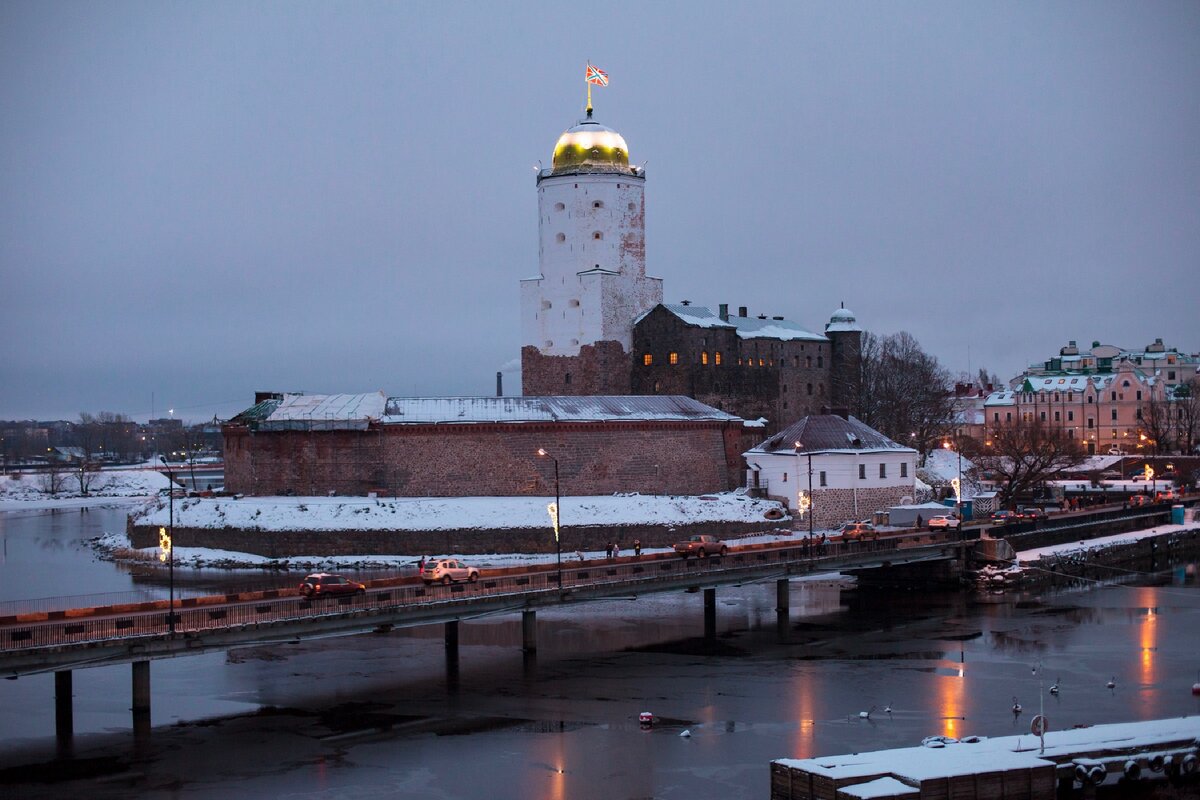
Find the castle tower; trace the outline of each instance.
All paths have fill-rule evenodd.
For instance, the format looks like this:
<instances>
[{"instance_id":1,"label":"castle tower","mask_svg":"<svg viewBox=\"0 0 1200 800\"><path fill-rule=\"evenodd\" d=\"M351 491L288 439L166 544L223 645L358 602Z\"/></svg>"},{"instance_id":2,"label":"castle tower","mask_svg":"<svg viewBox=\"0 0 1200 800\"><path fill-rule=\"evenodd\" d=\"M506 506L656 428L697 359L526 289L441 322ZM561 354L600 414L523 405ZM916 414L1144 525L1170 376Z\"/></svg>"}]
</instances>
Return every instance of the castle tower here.
<instances>
[{"instance_id":1,"label":"castle tower","mask_svg":"<svg viewBox=\"0 0 1200 800\"><path fill-rule=\"evenodd\" d=\"M645 275L644 170L630 165L626 143L620 134L594 121L589 107L587 117L563 133L555 146L551 168L540 170L537 179L539 223L539 276L521 280L522 352L522 389L524 395L617 395L630 393L630 356L633 321L662 301L662 280Z\"/></svg>"},{"instance_id":2,"label":"castle tower","mask_svg":"<svg viewBox=\"0 0 1200 800\"><path fill-rule=\"evenodd\" d=\"M834 408L847 409L852 413L858 413L861 388L861 369L862 329L857 322L854 313L843 306L835 311L825 327L825 334L831 344L830 374L831 404Z\"/></svg>"}]
</instances>

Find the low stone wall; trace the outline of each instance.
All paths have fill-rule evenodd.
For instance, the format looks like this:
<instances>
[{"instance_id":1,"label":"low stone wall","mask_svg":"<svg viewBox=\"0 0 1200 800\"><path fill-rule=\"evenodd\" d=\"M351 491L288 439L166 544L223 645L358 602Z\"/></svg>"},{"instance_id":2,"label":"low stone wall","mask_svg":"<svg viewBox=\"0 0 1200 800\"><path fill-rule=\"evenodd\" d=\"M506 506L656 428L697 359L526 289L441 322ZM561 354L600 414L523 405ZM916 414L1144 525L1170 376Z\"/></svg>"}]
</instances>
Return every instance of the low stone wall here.
<instances>
[{"instance_id":1,"label":"low stone wall","mask_svg":"<svg viewBox=\"0 0 1200 800\"><path fill-rule=\"evenodd\" d=\"M175 527L174 546L219 549L280 559L301 556L481 554L496 553L552 553L557 550L549 527L530 529L417 531L405 530L315 531L270 531L230 528L216 529ZM618 543L624 552L630 553L634 539L640 539L643 547L667 547L694 534L712 534L727 540L779 530L789 532L790 519L777 522L700 522L684 525L648 525L568 527L561 530L561 550L566 555L577 551L603 551L610 542ZM127 531L132 548L149 548L159 546L158 527L127 524Z\"/></svg>"}]
</instances>

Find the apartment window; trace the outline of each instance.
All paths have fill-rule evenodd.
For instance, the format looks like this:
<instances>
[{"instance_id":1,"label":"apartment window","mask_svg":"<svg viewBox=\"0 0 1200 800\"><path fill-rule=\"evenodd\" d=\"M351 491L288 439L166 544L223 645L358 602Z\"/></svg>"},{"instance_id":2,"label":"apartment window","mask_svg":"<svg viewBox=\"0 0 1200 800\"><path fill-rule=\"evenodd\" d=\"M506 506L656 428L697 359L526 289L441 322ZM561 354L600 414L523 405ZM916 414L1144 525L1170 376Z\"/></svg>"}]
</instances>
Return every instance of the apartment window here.
<instances>
[{"instance_id":1,"label":"apartment window","mask_svg":"<svg viewBox=\"0 0 1200 800\"><path fill-rule=\"evenodd\" d=\"M827 486L826 471L819 471L819 486L823 487Z\"/></svg>"},{"instance_id":2,"label":"apartment window","mask_svg":"<svg viewBox=\"0 0 1200 800\"><path fill-rule=\"evenodd\" d=\"M865 464L860 464L858 468L859 476L859 480L865 480L866 476Z\"/></svg>"},{"instance_id":3,"label":"apartment window","mask_svg":"<svg viewBox=\"0 0 1200 800\"><path fill-rule=\"evenodd\" d=\"M1092 418L1088 418L1087 423L1088 430L1094 428L1094 419Z\"/></svg>"},{"instance_id":4,"label":"apartment window","mask_svg":"<svg viewBox=\"0 0 1200 800\"><path fill-rule=\"evenodd\" d=\"M1068 409L1067 416L1068 421L1073 421L1073 411L1069 410Z\"/></svg>"},{"instance_id":5,"label":"apartment window","mask_svg":"<svg viewBox=\"0 0 1200 800\"><path fill-rule=\"evenodd\" d=\"M1115 408L1111 410L1111 420L1116 421L1118 417L1117 416L1117 408L1116 410Z\"/></svg>"},{"instance_id":6,"label":"apartment window","mask_svg":"<svg viewBox=\"0 0 1200 800\"><path fill-rule=\"evenodd\" d=\"M907 466L907 462L902 462L900 465L900 478L906 478L908 473Z\"/></svg>"},{"instance_id":7,"label":"apartment window","mask_svg":"<svg viewBox=\"0 0 1200 800\"><path fill-rule=\"evenodd\" d=\"M882 480L887 477L886 470L886 463L880 463L879 468L879 476Z\"/></svg>"},{"instance_id":8,"label":"apartment window","mask_svg":"<svg viewBox=\"0 0 1200 800\"><path fill-rule=\"evenodd\" d=\"M1088 396L1087 399L1087 403L1090 404L1094 402L1094 397L1092 396Z\"/></svg>"},{"instance_id":9,"label":"apartment window","mask_svg":"<svg viewBox=\"0 0 1200 800\"><path fill-rule=\"evenodd\" d=\"M702 351L701 356L701 365L708 365L709 361L709 355L707 351Z\"/></svg>"},{"instance_id":10,"label":"apartment window","mask_svg":"<svg viewBox=\"0 0 1200 800\"><path fill-rule=\"evenodd\" d=\"M1054 415L1054 419L1056 422L1061 421L1060 412L1055 410Z\"/></svg>"},{"instance_id":11,"label":"apartment window","mask_svg":"<svg viewBox=\"0 0 1200 800\"><path fill-rule=\"evenodd\" d=\"M1176 375L1175 371L1168 371L1168 380L1174 381L1176 379Z\"/></svg>"},{"instance_id":12,"label":"apartment window","mask_svg":"<svg viewBox=\"0 0 1200 800\"><path fill-rule=\"evenodd\" d=\"M1139 390L1136 393L1136 400L1141 401L1142 399L1142 392L1143 391Z\"/></svg>"},{"instance_id":13,"label":"apartment window","mask_svg":"<svg viewBox=\"0 0 1200 800\"><path fill-rule=\"evenodd\" d=\"M1069 439L1073 439L1074 438L1073 434L1075 429L1071 428L1067 428L1067 434Z\"/></svg>"},{"instance_id":14,"label":"apartment window","mask_svg":"<svg viewBox=\"0 0 1200 800\"><path fill-rule=\"evenodd\" d=\"M674 365L678 364L678 352L669 352L669 364Z\"/></svg>"},{"instance_id":15,"label":"apartment window","mask_svg":"<svg viewBox=\"0 0 1200 800\"><path fill-rule=\"evenodd\" d=\"M1010 412L1006 412L1006 422L1011 422L1012 420L1012 413Z\"/></svg>"},{"instance_id":16,"label":"apartment window","mask_svg":"<svg viewBox=\"0 0 1200 800\"><path fill-rule=\"evenodd\" d=\"M1143 419L1143 412L1141 408L1136 409L1136 417L1139 421Z\"/></svg>"},{"instance_id":17,"label":"apartment window","mask_svg":"<svg viewBox=\"0 0 1200 800\"><path fill-rule=\"evenodd\" d=\"M1117 393L1115 392L1111 392L1111 401L1115 402L1118 398L1117 397Z\"/></svg>"},{"instance_id":18,"label":"apartment window","mask_svg":"<svg viewBox=\"0 0 1200 800\"><path fill-rule=\"evenodd\" d=\"M646 353L643 357L643 366L651 366L653 362L653 358L652 354Z\"/></svg>"},{"instance_id":19,"label":"apartment window","mask_svg":"<svg viewBox=\"0 0 1200 800\"><path fill-rule=\"evenodd\" d=\"M1047 418L1046 413L1045 411L1041 411L1040 414L1040 421L1045 422Z\"/></svg>"},{"instance_id":20,"label":"apartment window","mask_svg":"<svg viewBox=\"0 0 1200 800\"><path fill-rule=\"evenodd\" d=\"M999 420L999 412L994 412L994 422L998 422Z\"/></svg>"}]
</instances>

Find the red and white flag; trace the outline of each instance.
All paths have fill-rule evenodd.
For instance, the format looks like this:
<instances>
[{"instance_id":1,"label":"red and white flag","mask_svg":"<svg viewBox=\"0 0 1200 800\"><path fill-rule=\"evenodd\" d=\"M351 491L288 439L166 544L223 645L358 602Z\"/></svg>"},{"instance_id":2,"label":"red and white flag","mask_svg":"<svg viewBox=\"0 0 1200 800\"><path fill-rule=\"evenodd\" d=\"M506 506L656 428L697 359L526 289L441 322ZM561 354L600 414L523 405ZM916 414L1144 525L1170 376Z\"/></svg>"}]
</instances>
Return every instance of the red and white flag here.
<instances>
[{"instance_id":1,"label":"red and white flag","mask_svg":"<svg viewBox=\"0 0 1200 800\"><path fill-rule=\"evenodd\" d=\"M607 73L599 68L588 64L586 72L586 79L588 83L600 86L607 86L609 81Z\"/></svg>"}]
</instances>

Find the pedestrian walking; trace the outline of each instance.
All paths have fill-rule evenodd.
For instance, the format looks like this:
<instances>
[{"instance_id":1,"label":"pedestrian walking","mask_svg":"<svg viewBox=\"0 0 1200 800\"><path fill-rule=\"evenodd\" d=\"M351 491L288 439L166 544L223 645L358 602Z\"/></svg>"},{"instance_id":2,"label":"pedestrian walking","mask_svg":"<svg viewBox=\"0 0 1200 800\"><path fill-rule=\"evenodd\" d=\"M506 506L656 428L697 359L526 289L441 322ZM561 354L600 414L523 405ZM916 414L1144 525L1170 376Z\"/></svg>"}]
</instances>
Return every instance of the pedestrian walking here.
<instances>
[{"instance_id":1,"label":"pedestrian walking","mask_svg":"<svg viewBox=\"0 0 1200 800\"><path fill-rule=\"evenodd\" d=\"M613 550L614 546L611 542L606 544L606 558L610 561L613 557Z\"/></svg>"},{"instance_id":2,"label":"pedestrian walking","mask_svg":"<svg viewBox=\"0 0 1200 800\"><path fill-rule=\"evenodd\" d=\"M633 542L633 548L635 557L640 557L641 553L641 544L640 539L635 539Z\"/></svg>"},{"instance_id":3,"label":"pedestrian walking","mask_svg":"<svg viewBox=\"0 0 1200 800\"><path fill-rule=\"evenodd\" d=\"M425 567L425 558L422 554L418 562L418 570L419 574L423 574Z\"/></svg>"},{"instance_id":4,"label":"pedestrian walking","mask_svg":"<svg viewBox=\"0 0 1200 800\"><path fill-rule=\"evenodd\" d=\"M619 543L613 543L613 557L617 559L620 555L620 548Z\"/></svg>"}]
</instances>

